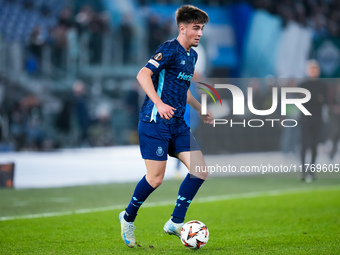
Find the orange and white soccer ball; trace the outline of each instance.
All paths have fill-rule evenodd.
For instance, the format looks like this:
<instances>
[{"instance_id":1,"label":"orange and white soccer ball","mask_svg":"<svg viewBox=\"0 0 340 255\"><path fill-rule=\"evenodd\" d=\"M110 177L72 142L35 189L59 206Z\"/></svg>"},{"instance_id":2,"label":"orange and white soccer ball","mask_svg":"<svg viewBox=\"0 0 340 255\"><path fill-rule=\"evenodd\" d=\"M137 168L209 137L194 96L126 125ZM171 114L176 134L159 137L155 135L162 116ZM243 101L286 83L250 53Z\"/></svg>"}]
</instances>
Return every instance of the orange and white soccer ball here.
<instances>
[{"instance_id":1,"label":"orange and white soccer ball","mask_svg":"<svg viewBox=\"0 0 340 255\"><path fill-rule=\"evenodd\" d=\"M182 243L187 247L193 249L197 249L201 248L207 244L209 237L209 233L208 229L205 224L200 221L196 220L195 220L187 222L183 225L180 238Z\"/></svg>"}]
</instances>

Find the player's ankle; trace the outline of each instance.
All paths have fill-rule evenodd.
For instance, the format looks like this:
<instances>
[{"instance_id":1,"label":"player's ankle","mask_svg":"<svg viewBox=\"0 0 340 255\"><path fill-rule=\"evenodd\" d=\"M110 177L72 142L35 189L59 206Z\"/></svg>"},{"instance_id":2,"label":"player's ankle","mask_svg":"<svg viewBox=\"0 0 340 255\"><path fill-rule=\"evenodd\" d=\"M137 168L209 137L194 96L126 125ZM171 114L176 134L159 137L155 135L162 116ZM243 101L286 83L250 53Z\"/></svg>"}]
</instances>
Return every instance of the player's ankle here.
<instances>
[{"instance_id":1,"label":"player's ankle","mask_svg":"<svg viewBox=\"0 0 340 255\"><path fill-rule=\"evenodd\" d=\"M172 222L178 224L180 224L184 222L184 219L183 218L175 217L173 216L171 219Z\"/></svg>"},{"instance_id":2,"label":"player's ankle","mask_svg":"<svg viewBox=\"0 0 340 255\"><path fill-rule=\"evenodd\" d=\"M133 223L134 222L137 215L133 215L128 213L128 212L125 211L125 213L123 217L125 221L129 223Z\"/></svg>"}]
</instances>

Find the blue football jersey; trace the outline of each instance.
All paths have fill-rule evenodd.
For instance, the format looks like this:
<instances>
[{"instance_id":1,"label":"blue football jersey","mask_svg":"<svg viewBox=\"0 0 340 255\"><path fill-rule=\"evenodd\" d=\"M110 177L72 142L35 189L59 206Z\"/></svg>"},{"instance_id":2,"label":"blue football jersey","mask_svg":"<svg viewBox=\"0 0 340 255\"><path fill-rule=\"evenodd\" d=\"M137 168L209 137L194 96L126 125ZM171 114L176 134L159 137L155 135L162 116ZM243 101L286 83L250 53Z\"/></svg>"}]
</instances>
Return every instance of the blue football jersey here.
<instances>
[{"instance_id":1,"label":"blue football jersey","mask_svg":"<svg viewBox=\"0 0 340 255\"><path fill-rule=\"evenodd\" d=\"M164 103L170 105L176 109L173 116L170 120L162 119L159 114L155 105L146 94L146 96L140 112L140 120L149 122L154 121L157 123L172 123L184 118L185 108L186 110L187 92L190 86L190 82L194 73L195 66L198 56L195 50L191 48L188 53L176 38L172 40L167 41L160 45L154 54L145 66L153 72L152 81L155 89L158 95Z\"/></svg>"}]
</instances>

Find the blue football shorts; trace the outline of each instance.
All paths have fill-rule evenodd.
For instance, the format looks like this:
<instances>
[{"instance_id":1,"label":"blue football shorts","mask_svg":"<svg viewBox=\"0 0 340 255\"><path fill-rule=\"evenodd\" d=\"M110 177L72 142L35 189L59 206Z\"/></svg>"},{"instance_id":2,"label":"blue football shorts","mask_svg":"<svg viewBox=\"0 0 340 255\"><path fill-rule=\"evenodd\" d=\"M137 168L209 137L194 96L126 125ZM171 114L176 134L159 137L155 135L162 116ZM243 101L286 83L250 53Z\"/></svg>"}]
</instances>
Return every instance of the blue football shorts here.
<instances>
[{"instance_id":1,"label":"blue football shorts","mask_svg":"<svg viewBox=\"0 0 340 255\"><path fill-rule=\"evenodd\" d=\"M167 155L174 157L178 153L186 151L192 151L201 150L196 140L184 120L172 124L162 123L149 122L139 121L138 131L139 135L139 141L141 154L143 159L162 161L167 160Z\"/></svg>"}]
</instances>

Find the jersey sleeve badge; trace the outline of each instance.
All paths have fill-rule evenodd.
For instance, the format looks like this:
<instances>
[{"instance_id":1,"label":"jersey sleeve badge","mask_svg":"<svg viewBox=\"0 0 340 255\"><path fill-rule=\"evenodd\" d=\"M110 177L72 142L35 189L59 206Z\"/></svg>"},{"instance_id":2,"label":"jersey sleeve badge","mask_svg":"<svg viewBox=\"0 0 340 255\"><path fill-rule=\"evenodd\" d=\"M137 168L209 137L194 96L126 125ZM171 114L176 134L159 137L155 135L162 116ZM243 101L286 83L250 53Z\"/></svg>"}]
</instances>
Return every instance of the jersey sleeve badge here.
<instances>
[{"instance_id":1,"label":"jersey sleeve badge","mask_svg":"<svg viewBox=\"0 0 340 255\"><path fill-rule=\"evenodd\" d=\"M160 61L163 57L162 53L160 52L161 53L157 53L154 57L154 58L156 61Z\"/></svg>"},{"instance_id":2,"label":"jersey sleeve badge","mask_svg":"<svg viewBox=\"0 0 340 255\"><path fill-rule=\"evenodd\" d=\"M157 68L159 67L159 63L153 59L151 59L147 62L153 65Z\"/></svg>"}]
</instances>

